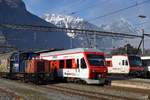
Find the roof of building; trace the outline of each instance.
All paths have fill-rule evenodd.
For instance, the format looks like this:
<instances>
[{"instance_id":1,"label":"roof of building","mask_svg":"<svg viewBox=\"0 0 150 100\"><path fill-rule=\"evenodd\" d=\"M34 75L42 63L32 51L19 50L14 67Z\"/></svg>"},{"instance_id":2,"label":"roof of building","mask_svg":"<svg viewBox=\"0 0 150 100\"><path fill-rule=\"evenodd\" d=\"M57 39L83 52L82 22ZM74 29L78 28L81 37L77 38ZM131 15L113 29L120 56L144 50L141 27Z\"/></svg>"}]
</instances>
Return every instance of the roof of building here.
<instances>
[{"instance_id":1,"label":"roof of building","mask_svg":"<svg viewBox=\"0 0 150 100\"><path fill-rule=\"evenodd\" d=\"M150 59L150 56L142 56L141 59L145 59L146 60Z\"/></svg>"}]
</instances>

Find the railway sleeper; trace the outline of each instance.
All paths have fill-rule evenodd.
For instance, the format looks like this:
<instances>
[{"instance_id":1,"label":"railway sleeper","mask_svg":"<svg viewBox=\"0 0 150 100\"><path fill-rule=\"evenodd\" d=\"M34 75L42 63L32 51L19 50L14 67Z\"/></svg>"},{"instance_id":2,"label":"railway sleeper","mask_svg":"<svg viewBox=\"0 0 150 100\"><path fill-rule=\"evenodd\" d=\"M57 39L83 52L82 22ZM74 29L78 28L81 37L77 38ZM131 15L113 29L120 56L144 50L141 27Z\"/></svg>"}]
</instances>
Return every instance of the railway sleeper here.
<instances>
[{"instance_id":1,"label":"railway sleeper","mask_svg":"<svg viewBox=\"0 0 150 100\"><path fill-rule=\"evenodd\" d=\"M87 84L86 81L83 80L79 78L74 78L68 77L70 78L66 78L67 82L72 83L85 84Z\"/></svg>"},{"instance_id":2,"label":"railway sleeper","mask_svg":"<svg viewBox=\"0 0 150 100\"><path fill-rule=\"evenodd\" d=\"M27 82L31 82L35 84L46 84L50 81L52 80L51 75L49 75L42 73L38 73L34 74L26 74L24 80Z\"/></svg>"}]
</instances>

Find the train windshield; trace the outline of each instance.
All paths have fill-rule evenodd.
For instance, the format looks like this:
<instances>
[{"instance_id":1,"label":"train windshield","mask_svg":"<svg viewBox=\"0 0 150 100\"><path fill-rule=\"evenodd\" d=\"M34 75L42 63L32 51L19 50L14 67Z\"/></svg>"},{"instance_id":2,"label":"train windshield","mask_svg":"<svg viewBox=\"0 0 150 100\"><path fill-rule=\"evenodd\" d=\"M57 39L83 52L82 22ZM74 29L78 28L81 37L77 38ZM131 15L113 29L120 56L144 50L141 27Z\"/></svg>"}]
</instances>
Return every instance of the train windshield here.
<instances>
[{"instance_id":1,"label":"train windshield","mask_svg":"<svg viewBox=\"0 0 150 100\"><path fill-rule=\"evenodd\" d=\"M103 55L93 55L87 54L87 58L90 65L91 66L104 66L105 64L105 60Z\"/></svg>"},{"instance_id":2,"label":"train windshield","mask_svg":"<svg viewBox=\"0 0 150 100\"><path fill-rule=\"evenodd\" d=\"M129 61L131 66L134 67L138 66L142 66L142 62L140 57L134 56L129 56Z\"/></svg>"}]
</instances>

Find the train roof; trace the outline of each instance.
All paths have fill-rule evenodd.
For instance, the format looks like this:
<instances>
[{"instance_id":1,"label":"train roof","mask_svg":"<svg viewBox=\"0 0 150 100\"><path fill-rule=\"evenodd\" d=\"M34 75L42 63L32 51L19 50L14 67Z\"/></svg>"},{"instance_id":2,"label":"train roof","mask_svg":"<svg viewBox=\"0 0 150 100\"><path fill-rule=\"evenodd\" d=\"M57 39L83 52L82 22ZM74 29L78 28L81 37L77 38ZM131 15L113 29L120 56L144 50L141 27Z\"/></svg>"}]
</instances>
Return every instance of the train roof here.
<instances>
[{"instance_id":1,"label":"train roof","mask_svg":"<svg viewBox=\"0 0 150 100\"><path fill-rule=\"evenodd\" d=\"M117 54L115 55L105 55L106 58L112 58L114 56L136 56L140 57L140 55L130 54Z\"/></svg>"},{"instance_id":2,"label":"train roof","mask_svg":"<svg viewBox=\"0 0 150 100\"><path fill-rule=\"evenodd\" d=\"M51 49L49 49L36 51L36 53L44 53L57 51L63 50L65 49L53 48Z\"/></svg>"},{"instance_id":3,"label":"train roof","mask_svg":"<svg viewBox=\"0 0 150 100\"><path fill-rule=\"evenodd\" d=\"M58 51L48 52L45 53L45 52L40 53L40 56L44 56L53 55L66 54L70 53L83 52L102 52L102 51L97 49L91 48L75 48L73 49L62 50Z\"/></svg>"},{"instance_id":4,"label":"train roof","mask_svg":"<svg viewBox=\"0 0 150 100\"><path fill-rule=\"evenodd\" d=\"M150 56L142 56L141 59L146 59L144 60L149 59L150 59Z\"/></svg>"}]
</instances>

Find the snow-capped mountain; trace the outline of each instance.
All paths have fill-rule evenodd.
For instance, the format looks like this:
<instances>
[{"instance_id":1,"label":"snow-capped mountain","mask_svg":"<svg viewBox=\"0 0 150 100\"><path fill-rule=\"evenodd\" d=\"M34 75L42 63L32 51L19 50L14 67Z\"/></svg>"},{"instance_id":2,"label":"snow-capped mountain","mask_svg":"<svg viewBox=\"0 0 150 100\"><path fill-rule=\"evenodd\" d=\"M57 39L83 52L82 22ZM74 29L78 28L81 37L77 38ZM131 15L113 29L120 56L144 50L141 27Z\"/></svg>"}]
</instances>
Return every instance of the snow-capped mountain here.
<instances>
[{"instance_id":1,"label":"snow-capped mountain","mask_svg":"<svg viewBox=\"0 0 150 100\"><path fill-rule=\"evenodd\" d=\"M48 22L50 22L57 26L69 28L85 29L87 29L99 30L101 29L97 26L90 23L86 21L82 18L76 17L75 18L71 16L67 16L55 14L46 14L43 16L44 17L42 18Z\"/></svg>"},{"instance_id":2,"label":"snow-capped mountain","mask_svg":"<svg viewBox=\"0 0 150 100\"><path fill-rule=\"evenodd\" d=\"M141 35L141 34L140 30L137 30L135 26L130 22L124 18L120 18L118 19L117 19L113 22L109 24L105 25L101 25L100 27L104 29L102 30L113 32L119 33L132 34ZM113 48L115 45L116 49L117 47L121 47L128 43L132 44L133 46L138 47L139 43L140 39L139 41L140 38L133 38L135 39L131 38L133 39L125 38L115 38L112 40L113 44Z\"/></svg>"},{"instance_id":3,"label":"snow-capped mountain","mask_svg":"<svg viewBox=\"0 0 150 100\"><path fill-rule=\"evenodd\" d=\"M55 14L45 14L43 17L43 19L47 21L48 22L52 23L57 26L60 27L68 28L79 29L95 30L100 30L102 31L103 29L86 21L84 19L77 17L75 18L71 16L67 16ZM93 36L89 36L85 34L82 35L80 34L67 33L67 35L73 39L73 47L92 47L96 46L101 49L104 48L103 42L105 41L104 40L100 35L99 38L100 40L97 39L96 44L95 43L93 40L94 38ZM105 46L111 47L111 41L109 42L107 42L107 45L105 42L106 45Z\"/></svg>"},{"instance_id":4,"label":"snow-capped mountain","mask_svg":"<svg viewBox=\"0 0 150 100\"><path fill-rule=\"evenodd\" d=\"M45 14L43 17L44 20L48 22L52 23L57 26L60 27L69 28L78 29L82 29L97 30L102 30L100 28L95 25L94 25L90 23L89 23L82 18L77 17L75 18L71 16L67 16L55 14ZM68 33L67 34L67 35L73 38L74 38L74 34Z\"/></svg>"},{"instance_id":5,"label":"snow-capped mountain","mask_svg":"<svg viewBox=\"0 0 150 100\"><path fill-rule=\"evenodd\" d=\"M101 25L101 29L102 28L106 31L116 32L121 33L133 34L137 34L137 32L135 26L130 22L124 18L119 18L121 19L117 19L113 22L109 24L105 25Z\"/></svg>"},{"instance_id":6,"label":"snow-capped mountain","mask_svg":"<svg viewBox=\"0 0 150 100\"><path fill-rule=\"evenodd\" d=\"M134 30L136 30L133 24L123 18L116 19L115 21L111 23L106 25L102 25L98 27L98 26L92 24L79 17L75 18L71 16L67 16L55 14L45 14L42 18L48 22L52 23L59 27L71 28L80 29L96 30L112 32L120 33L135 34L139 34ZM126 43L131 41L129 39L117 38L105 37L100 36L98 37L97 35L96 44L94 41L94 36L81 35L77 34L67 33L68 36L72 38L73 38L74 42L73 46L74 45L84 47L88 47L90 45L92 47L96 46L97 47L100 49L111 49L109 48L124 46L125 44ZM135 39L134 42L131 42L135 44Z\"/></svg>"}]
</instances>

